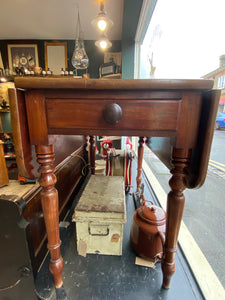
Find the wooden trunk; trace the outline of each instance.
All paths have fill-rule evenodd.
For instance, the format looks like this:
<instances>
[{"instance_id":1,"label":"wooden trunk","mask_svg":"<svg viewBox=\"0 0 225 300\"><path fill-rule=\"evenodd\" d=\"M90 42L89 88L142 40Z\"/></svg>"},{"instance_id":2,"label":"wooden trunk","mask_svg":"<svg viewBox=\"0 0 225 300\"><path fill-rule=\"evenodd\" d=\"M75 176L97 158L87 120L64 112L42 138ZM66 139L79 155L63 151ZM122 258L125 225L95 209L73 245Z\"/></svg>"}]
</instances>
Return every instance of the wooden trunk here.
<instances>
[{"instance_id":1,"label":"wooden trunk","mask_svg":"<svg viewBox=\"0 0 225 300\"><path fill-rule=\"evenodd\" d=\"M126 222L126 207L125 203L124 180L122 176L96 176L92 175L83 193L75 210L73 221L76 221L77 246L78 254L86 256L86 253L113 255L122 255L123 224Z\"/></svg>"}]
</instances>

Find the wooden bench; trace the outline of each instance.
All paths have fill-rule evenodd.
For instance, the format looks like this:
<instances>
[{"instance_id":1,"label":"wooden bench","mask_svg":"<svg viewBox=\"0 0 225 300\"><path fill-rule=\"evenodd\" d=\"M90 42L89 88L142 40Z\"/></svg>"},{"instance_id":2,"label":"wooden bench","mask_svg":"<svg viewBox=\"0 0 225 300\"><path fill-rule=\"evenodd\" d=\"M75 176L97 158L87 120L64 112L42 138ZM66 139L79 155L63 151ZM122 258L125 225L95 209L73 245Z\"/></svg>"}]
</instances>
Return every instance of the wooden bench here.
<instances>
[{"instance_id":1,"label":"wooden bench","mask_svg":"<svg viewBox=\"0 0 225 300\"><path fill-rule=\"evenodd\" d=\"M19 185L19 182L10 182L7 187L0 188L0 219L1 233L0 244L5 246L0 248L0 262L1 268L0 283L0 287L9 286L16 282L21 273L21 268L27 266L35 277L39 267L47 251L47 237L41 202L41 194L42 188L39 183L23 186ZM71 206L75 190L79 190L78 188L88 171L87 164L86 140L84 136L67 136L51 135L50 139L55 144L55 160L53 164L57 181L57 189L60 196L59 207L59 221L63 220ZM16 94L11 94L10 101L11 115L15 153L19 174L27 179L38 179L37 165L34 150L30 143L26 114L24 91L20 91ZM18 288L20 287L15 287L18 294L25 292L20 283L21 289L19 293ZM9 264L12 267L8 268Z\"/></svg>"}]
</instances>

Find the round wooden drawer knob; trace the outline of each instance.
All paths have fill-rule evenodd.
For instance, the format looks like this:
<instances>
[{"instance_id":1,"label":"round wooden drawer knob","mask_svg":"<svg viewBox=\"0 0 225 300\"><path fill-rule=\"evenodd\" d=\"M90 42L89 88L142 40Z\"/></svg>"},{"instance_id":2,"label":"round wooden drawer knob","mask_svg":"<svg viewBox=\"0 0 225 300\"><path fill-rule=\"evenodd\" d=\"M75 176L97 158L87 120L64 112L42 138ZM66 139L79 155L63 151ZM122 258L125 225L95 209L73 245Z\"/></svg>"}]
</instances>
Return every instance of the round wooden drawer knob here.
<instances>
[{"instance_id":1,"label":"round wooden drawer knob","mask_svg":"<svg viewBox=\"0 0 225 300\"><path fill-rule=\"evenodd\" d=\"M122 117L122 111L121 107L117 104L116 103L113 103L106 105L104 109L103 110L103 117L106 122L110 124L115 124L119 122Z\"/></svg>"}]
</instances>

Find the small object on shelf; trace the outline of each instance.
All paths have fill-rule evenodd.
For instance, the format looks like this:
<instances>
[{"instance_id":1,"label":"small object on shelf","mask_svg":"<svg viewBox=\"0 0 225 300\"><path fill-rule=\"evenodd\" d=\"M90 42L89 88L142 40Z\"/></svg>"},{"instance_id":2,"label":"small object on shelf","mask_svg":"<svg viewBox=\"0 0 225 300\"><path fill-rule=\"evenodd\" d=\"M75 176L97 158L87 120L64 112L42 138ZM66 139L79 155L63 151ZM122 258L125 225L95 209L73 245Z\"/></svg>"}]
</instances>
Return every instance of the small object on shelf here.
<instances>
[{"instance_id":1,"label":"small object on shelf","mask_svg":"<svg viewBox=\"0 0 225 300\"><path fill-rule=\"evenodd\" d=\"M13 142L11 138L8 134L5 134L4 150L5 155L8 155L9 157L13 154L15 155L14 151L14 147Z\"/></svg>"},{"instance_id":2,"label":"small object on shelf","mask_svg":"<svg viewBox=\"0 0 225 300\"><path fill-rule=\"evenodd\" d=\"M83 73L83 78L88 79L90 78L90 74L88 73Z\"/></svg>"},{"instance_id":3,"label":"small object on shelf","mask_svg":"<svg viewBox=\"0 0 225 300\"><path fill-rule=\"evenodd\" d=\"M26 68L24 67L16 67L15 69L16 75L21 76L27 75L26 74Z\"/></svg>"},{"instance_id":4,"label":"small object on shelf","mask_svg":"<svg viewBox=\"0 0 225 300\"><path fill-rule=\"evenodd\" d=\"M102 64L100 67L99 72L100 77L107 76L105 75L115 74L117 69L117 67L116 63L112 61L112 62Z\"/></svg>"},{"instance_id":5,"label":"small object on shelf","mask_svg":"<svg viewBox=\"0 0 225 300\"><path fill-rule=\"evenodd\" d=\"M15 153L11 153L9 154L10 153L4 155L5 159L15 159L16 157Z\"/></svg>"},{"instance_id":6,"label":"small object on shelf","mask_svg":"<svg viewBox=\"0 0 225 300\"><path fill-rule=\"evenodd\" d=\"M34 69L34 73L36 76L40 76L42 72L42 68L40 67L35 67Z\"/></svg>"},{"instance_id":7,"label":"small object on shelf","mask_svg":"<svg viewBox=\"0 0 225 300\"><path fill-rule=\"evenodd\" d=\"M42 76L46 76L46 71L44 70L42 70Z\"/></svg>"},{"instance_id":8,"label":"small object on shelf","mask_svg":"<svg viewBox=\"0 0 225 300\"><path fill-rule=\"evenodd\" d=\"M7 103L5 99L4 99L3 98L1 105L2 108L5 109L10 106L7 105ZM1 95L0 97L2 98Z\"/></svg>"},{"instance_id":9,"label":"small object on shelf","mask_svg":"<svg viewBox=\"0 0 225 300\"><path fill-rule=\"evenodd\" d=\"M63 77L65 73L63 68L62 67L60 73Z\"/></svg>"},{"instance_id":10,"label":"small object on shelf","mask_svg":"<svg viewBox=\"0 0 225 300\"><path fill-rule=\"evenodd\" d=\"M48 68L46 73L47 73L48 76L52 75L51 74L51 72L50 68Z\"/></svg>"},{"instance_id":11,"label":"small object on shelf","mask_svg":"<svg viewBox=\"0 0 225 300\"><path fill-rule=\"evenodd\" d=\"M10 167L9 165L8 168L8 172L13 171L11 170L17 169L17 164L15 163L11 163Z\"/></svg>"},{"instance_id":12,"label":"small object on shelf","mask_svg":"<svg viewBox=\"0 0 225 300\"><path fill-rule=\"evenodd\" d=\"M68 76L69 72L68 73L68 69L67 67L64 73L65 76Z\"/></svg>"},{"instance_id":13,"label":"small object on shelf","mask_svg":"<svg viewBox=\"0 0 225 300\"><path fill-rule=\"evenodd\" d=\"M19 174L18 175L18 180L21 185L27 184L28 183L32 183L32 184L36 183L36 179L32 180L33 179L28 179L24 177Z\"/></svg>"}]
</instances>

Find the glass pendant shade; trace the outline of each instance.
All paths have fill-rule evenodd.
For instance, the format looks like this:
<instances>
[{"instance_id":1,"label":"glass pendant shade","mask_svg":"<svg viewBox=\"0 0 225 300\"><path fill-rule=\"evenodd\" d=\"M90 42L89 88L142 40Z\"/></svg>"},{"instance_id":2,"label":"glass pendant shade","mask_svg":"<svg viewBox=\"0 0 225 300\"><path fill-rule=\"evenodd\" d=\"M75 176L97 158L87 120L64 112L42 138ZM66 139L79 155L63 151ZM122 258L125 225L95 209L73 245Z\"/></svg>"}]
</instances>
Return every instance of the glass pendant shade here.
<instances>
[{"instance_id":1,"label":"glass pendant shade","mask_svg":"<svg viewBox=\"0 0 225 300\"><path fill-rule=\"evenodd\" d=\"M81 27L80 23L79 10L78 11L78 15L76 32L76 36L74 49L71 61L72 64L75 69L87 69L89 65L89 59L86 52L84 45L84 41L82 37L81 36Z\"/></svg>"},{"instance_id":2,"label":"glass pendant shade","mask_svg":"<svg viewBox=\"0 0 225 300\"><path fill-rule=\"evenodd\" d=\"M95 19L91 22L92 26L96 27L99 30L103 32L103 31L106 32L113 26L113 21L105 14L104 10L100 12Z\"/></svg>"},{"instance_id":3,"label":"glass pendant shade","mask_svg":"<svg viewBox=\"0 0 225 300\"><path fill-rule=\"evenodd\" d=\"M104 51L112 46L112 44L109 40L106 35L106 32L113 26L113 22L106 14L104 10L104 0L100 0L100 11L96 18L90 23L99 30L100 30L101 34L101 36L99 40L95 42L95 45Z\"/></svg>"},{"instance_id":4,"label":"glass pendant shade","mask_svg":"<svg viewBox=\"0 0 225 300\"><path fill-rule=\"evenodd\" d=\"M102 35L100 39L99 40L95 42L95 45L103 50L105 50L111 47L112 45L112 44L109 40L105 35Z\"/></svg>"}]
</instances>

